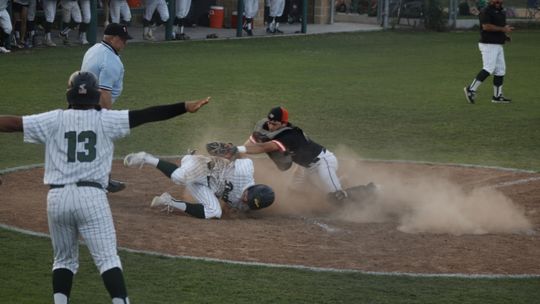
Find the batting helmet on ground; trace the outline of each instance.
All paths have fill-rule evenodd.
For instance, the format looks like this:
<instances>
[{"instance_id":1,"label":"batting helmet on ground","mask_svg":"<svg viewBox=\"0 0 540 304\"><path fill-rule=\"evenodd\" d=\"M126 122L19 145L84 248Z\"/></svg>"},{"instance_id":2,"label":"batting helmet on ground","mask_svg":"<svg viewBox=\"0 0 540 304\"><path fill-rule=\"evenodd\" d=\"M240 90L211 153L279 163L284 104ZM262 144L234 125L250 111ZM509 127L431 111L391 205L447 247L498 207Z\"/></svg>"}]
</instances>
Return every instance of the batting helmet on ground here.
<instances>
[{"instance_id":1,"label":"batting helmet on ground","mask_svg":"<svg viewBox=\"0 0 540 304\"><path fill-rule=\"evenodd\" d=\"M66 94L68 103L72 106L75 105L98 105L100 98L100 93L98 85L98 81L95 75L91 72L87 72L75 71L70 77L68 81L68 88Z\"/></svg>"},{"instance_id":2,"label":"batting helmet on ground","mask_svg":"<svg viewBox=\"0 0 540 304\"><path fill-rule=\"evenodd\" d=\"M246 191L247 191L247 203L250 209L255 210L265 208L269 206L273 203L275 198L275 194L273 190L269 186L262 184L259 184L248 187Z\"/></svg>"}]
</instances>

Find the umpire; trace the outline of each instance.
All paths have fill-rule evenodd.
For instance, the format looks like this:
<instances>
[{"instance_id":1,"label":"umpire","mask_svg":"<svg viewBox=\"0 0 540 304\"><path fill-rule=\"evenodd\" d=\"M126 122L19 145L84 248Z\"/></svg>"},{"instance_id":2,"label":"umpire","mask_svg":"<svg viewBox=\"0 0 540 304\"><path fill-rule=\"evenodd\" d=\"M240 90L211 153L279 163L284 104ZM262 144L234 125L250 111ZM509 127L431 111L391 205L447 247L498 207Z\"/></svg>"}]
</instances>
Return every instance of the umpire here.
<instances>
[{"instance_id":1,"label":"umpire","mask_svg":"<svg viewBox=\"0 0 540 304\"><path fill-rule=\"evenodd\" d=\"M511 100L503 96L503 82L506 68L503 45L511 40L509 34L514 28L506 24L506 12L502 6L503 0L490 0L488 6L482 9L479 15L480 26L481 30L481 37L479 43L479 49L482 55L483 67L471 84L464 88L466 100L471 104L475 103L476 92L478 88L489 75L493 74L494 93L492 99L492 103L506 104L511 102Z\"/></svg>"},{"instance_id":2,"label":"umpire","mask_svg":"<svg viewBox=\"0 0 540 304\"><path fill-rule=\"evenodd\" d=\"M127 40L132 39L127 30L126 26L115 23L111 23L105 28L104 33L103 40L93 46L85 53L81 67L81 71L87 71L92 73L98 78L100 94L100 98L99 102L101 107L107 109L111 109L113 104L120 96L123 89L124 67L120 57L120 52L127 46ZM107 191L113 193L123 190L126 187L124 183L110 178Z\"/></svg>"}]
</instances>

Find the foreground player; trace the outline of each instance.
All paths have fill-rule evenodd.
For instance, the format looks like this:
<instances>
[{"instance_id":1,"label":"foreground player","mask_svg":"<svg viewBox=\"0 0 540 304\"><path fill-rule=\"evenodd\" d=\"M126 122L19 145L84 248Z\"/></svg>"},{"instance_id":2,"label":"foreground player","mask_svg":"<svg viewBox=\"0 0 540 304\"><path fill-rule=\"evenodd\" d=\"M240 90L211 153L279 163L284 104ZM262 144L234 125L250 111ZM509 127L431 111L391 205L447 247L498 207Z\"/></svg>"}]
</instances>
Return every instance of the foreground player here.
<instances>
[{"instance_id":1,"label":"foreground player","mask_svg":"<svg viewBox=\"0 0 540 304\"><path fill-rule=\"evenodd\" d=\"M52 282L55 304L68 304L73 278L78 269L78 246L79 234L84 239L104 282L113 304L129 304L120 258L117 254L116 237L112 216L105 190L111 168L115 140L128 136L131 129L145 123L169 119L187 112L195 112L209 101L209 98L191 102L151 107L142 110L128 111L101 110L98 104L100 96L96 77L90 72L74 72L69 79L67 94L69 109L52 111L34 115L22 116L0 116L0 132L24 132L24 142L45 144L45 164L44 183L50 186L47 198L47 209L49 228L54 254Z\"/></svg>"},{"instance_id":2,"label":"foreground player","mask_svg":"<svg viewBox=\"0 0 540 304\"><path fill-rule=\"evenodd\" d=\"M275 196L273 190L268 186L261 184L255 184L253 162L249 159L235 159L232 153L223 156L227 157L212 157L200 155L186 155L182 157L180 166L171 163L157 158L147 152L139 152L127 155L124 160L124 165L128 167L135 167L139 168L146 164L157 168L173 181L174 183L185 186L198 203L191 203L175 199L168 193L164 193L160 196L154 198L151 207L166 206L180 210L192 216L203 219L221 218L222 210L219 199L223 200L229 207L240 211L255 210L268 207L273 203Z\"/></svg>"},{"instance_id":3,"label":"foreground player","mask_svg":"<svg viewBox=\"0 0 540 304\"><path fill-rule=\"evenodd\" d=\"M243 153L252 154L267 153L281 171L289 170L293 163L299 165L294 172L293 189L301 189L303 185L308 184L324 191L330 200L336 202L342 202L350 198L356 201L364 199L374 194L378 187L373 183L363 186L358 186L344 190L337 175L338 161L334 154L321 145L308 138L302 129L288 122L288 111L282 107L274 107L268 114L267 118L258 122L252 135L243 146L227 148L228 144L214 143L218 150L223 148L227 153ZM223 152L211 148L207 151L212 155L219 155Z\"/></svg>"},{"instance_id":4,"label":"foreground player","mask_svg":"<svg viewBox=\"0 0 540 304\"><path fill-rule=\"evenodd\" d=\"M478 44L482 56L483 68L470 85L464 88L465 95L466 99L469 103L474 104L477 90L482 83L489 75L493 74L493 79L494 93L492 99L492 103L503 104L511 103L511 100L503 96L503 84L506 68L503 45L506 41L510 41L509 33L511 33L514 28L506 24L506 13L502 6L502 0L490 0L489 5L482 9L479 15L481 31L481 38Z\"/></svg>"}]
</instances>

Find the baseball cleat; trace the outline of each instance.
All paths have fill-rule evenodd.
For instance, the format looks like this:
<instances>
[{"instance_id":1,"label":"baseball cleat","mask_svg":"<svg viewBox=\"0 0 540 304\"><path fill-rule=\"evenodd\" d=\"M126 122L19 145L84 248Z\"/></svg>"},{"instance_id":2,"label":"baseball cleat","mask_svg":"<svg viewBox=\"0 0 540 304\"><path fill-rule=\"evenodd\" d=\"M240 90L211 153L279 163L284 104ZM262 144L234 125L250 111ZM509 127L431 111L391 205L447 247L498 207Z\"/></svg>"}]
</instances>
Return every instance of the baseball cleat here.
<instances>
[{"instance_id":1,"label":"baseball cleat","mask_svg":"<svg viewBox=\"0 0 540 304\"><path fill-rule=\"evenodd\" d=\"M468 85L467 87L464 87L464 91L466 99L468 103L473 104L475 103L475 98L476 92L469 89Z\"/></svg>"},{"instance_id":2,"label":"baseball cleat","mask_svg":"<svg viewBox=\"0 0 540 304\"><path fill-rule=\"evenodd\" d=\"M142 168L145 163L145 156L148 154L145 152L140 152L136 153L131 153L125 156L123 163L124 163L124 166L134 168Z\"/></svg>"},{"instance_id":3,"label":"baseball cleat","mask_svg":"<svg viewBox=\"0 0 540 304\"><path fill-rule=\"evenodd\" d=\"M115 193L124 190L126 187L125 183L121 182L116 180L110 179L107 187L107 191L110 193Z\"/></svg>"},{"instance_id":4,"label":"baseball cleat","mask_svg":"<svg viewBox=\"0 0 540 304\"><path fill-rule=\"evenodd\" d=\"M10 53L11 51L2 46L0 46L0 53Z\"/></svg>"},{"instance_id":5,"label":"baseball cleat","mask_svg":"<svg viewBox=\"0 0 540 304\"><path fill-rule=\"evenodd\" d=\"M172 201L172 197L169 193L165 192L159 196L155 196L152 201L150 207L154 208L155 207L165 206L169 206L170 202Z\"/></svg>"},{"instance_id":6,"label":"baseball cleat","mask_svg":"<svg viewBox=\"0 0 540 304\"><path fill-rule=\"evenodd\" d=\"M492 103L499 104L507 104L511 103L512 100L503 96L504 95L501 95L497 97L493 96L492 99Z\"/></svg>"}]
</instances>

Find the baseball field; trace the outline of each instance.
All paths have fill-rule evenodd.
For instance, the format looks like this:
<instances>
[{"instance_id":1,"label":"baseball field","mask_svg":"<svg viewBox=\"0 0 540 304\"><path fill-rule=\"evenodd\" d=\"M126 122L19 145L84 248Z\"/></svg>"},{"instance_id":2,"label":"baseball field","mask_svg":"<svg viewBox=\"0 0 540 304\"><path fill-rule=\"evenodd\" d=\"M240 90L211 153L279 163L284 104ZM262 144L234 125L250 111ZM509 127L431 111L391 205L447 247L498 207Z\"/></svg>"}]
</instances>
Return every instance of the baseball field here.
<instances>
[{"instance_id":1,"label":"baseball field","mask_svg":"<svg viewBox=\"0 0 540 304\"><path fill-rule=\"evenodd\" d=\"M516 31L505 49L507 68L504 93L515 101L510 105L491 104L491 78L480 88L476 105L467 104L462 91L481 68L476 32L436 33L408 32L351 33L259 39L199 41L129 45L121 55L126 69L123 93L115 108L137 109L153 105L212 96L211 103L198 113L132 130L132 136L117 142L112 175L128 183L127 190L109 195L114 218L131 303L537 303L540 295L540 93L538 89L540 31ZM343 179L348 186L375 181L383 186L382 200L373 205L350 206L341 211L327 205L316 192L304 201L289 200L286 189L288 173L279 174L263 157L255 157L257 179L278 189L276 202L269 209L247 215L227 214L220 220L198 220L179 213L168 214L148 207L151 198L166 190L182 196L182 190L150 168L140 170L123 168L119 159L131 152L145 151L175 159L192 147L202 152L205 142L217 140L243 144L255 123L277 104L288 108L291 122L300 125L311 137L337 154ZM46 188L42 183L43 164L43 146L23 144L21 134L0 134L0 170L3 183L0 187L0 303L50 303L52 253L46 221ZM22 51L0 57L0 114L26 115L65 107L65 84L70 73L79 68L85 49L78 47ZM71 303L106 303L110 300L86 247L81 246L81 267L74 281Z\"/></svg>"}]
</instances>

